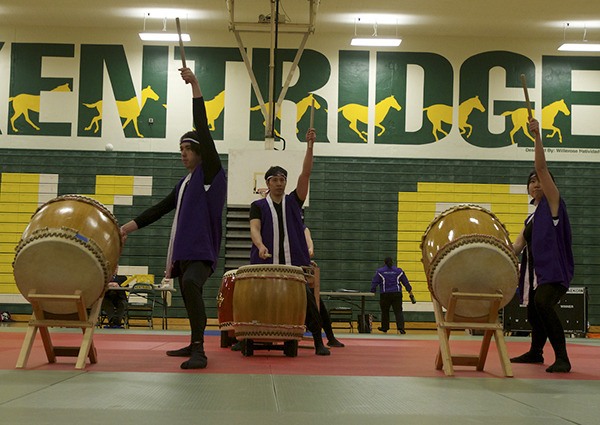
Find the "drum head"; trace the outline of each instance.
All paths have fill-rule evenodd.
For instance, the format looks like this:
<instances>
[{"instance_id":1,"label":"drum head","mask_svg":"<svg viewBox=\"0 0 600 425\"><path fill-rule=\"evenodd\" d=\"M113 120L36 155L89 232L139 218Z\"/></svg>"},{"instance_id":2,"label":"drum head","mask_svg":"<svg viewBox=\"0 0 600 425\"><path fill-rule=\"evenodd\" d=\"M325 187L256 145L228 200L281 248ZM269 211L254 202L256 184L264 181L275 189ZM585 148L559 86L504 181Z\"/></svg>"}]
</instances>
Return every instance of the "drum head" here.
<instances>
[{"instance_id":1,"label":"drum head","mask_svg":"<svg viewBox=\"0 0 600 425\"><path fill-rule=\"evenodd\" d=\"M500 292L504 295L500 308L504 306L514 297L518 282L517 268L515 257L498 245L485 240L483 241L472 241L464 244L458 243L447 247L439 253L439 257L433 262L429 276L431 292L441 305L447 308L453 291L468 293L492 294ZM470 301L460 300L456 305L456 316L474 318L487 316L489 312L489 303L484 301Z\"/></svg>"},{"instance_id":2,"label":"drum head","mask_svg":"<svg viewBox=\"0 0 600 425\"><path fill-rule=\"evenodd\" d=\"M29 294L33 289L38 294L65 295L73 295L77 290L81 290L87 307L89 307L102 296L105 286L105 272L103 266L95 255L80 244L68 239L48 237L28 242L18 253L13 264L15 280L22 295L27 299ZM55 314L68 314L77 312L75 303L71 302L52 301L42 303L43 310Z\"/></svg>"},{"instance_id":3,"label":"drum head","mask_svg":"<svg viewBox=\"0 0 600 425\"><path fill-rule=\"evenodd\" d=\"M503 242L505 246L510 246L511 242L507 231L503 224L493 213L482 207L475 205L459 205L446 210L434 218L423 235L420 247L422 251L422 260L426 273L429 273L430 266L438 252L448 244L462 237L473 235L487 235L495 238Z\"/></svg>"},{"instance_id":4,"label":"drum head","mask_svg":"<svg viewBox=\"0 0 600 425\"><path fill-rule=\"evenodd\" d=\"M238 268L236 274L236 279L241 279L254 277L269 278L284 278L298 280L304 282L304 272L302 268L297 266L285 265L259 264L252 265L246 265Z\"/></svg>"}]
</instances>

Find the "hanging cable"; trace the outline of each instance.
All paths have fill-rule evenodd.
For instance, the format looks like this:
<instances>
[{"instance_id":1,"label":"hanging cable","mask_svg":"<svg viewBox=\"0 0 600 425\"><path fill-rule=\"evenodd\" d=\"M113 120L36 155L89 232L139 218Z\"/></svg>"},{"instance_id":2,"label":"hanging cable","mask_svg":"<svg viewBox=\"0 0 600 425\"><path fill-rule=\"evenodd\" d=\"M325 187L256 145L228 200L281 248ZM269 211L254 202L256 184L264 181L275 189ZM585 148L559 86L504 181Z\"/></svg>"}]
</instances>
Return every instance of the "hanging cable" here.
<instances>
[{"instance_id":1,"label":"hanging cable","mask_svg":"<svg viewBox=\"0 0 600 425\"><path fill-rule=\"evenodd\" d=\"M274 90L277 85L276 83L278 79L277 77L278 61L278 54L277 56L278 48L279 19L279 0L275 0L275 30L274 51L273 55L274 61L273 67L274 83ZM274 93L273 100L273 104L270 109L272 126L272 136L275 137L275 129L276 107L276 103L275 99L277 99L280 93ZM273 17L270 18L273 19ZM277 91L280 92L280 90Z\"/></svg>"}]
</instances>

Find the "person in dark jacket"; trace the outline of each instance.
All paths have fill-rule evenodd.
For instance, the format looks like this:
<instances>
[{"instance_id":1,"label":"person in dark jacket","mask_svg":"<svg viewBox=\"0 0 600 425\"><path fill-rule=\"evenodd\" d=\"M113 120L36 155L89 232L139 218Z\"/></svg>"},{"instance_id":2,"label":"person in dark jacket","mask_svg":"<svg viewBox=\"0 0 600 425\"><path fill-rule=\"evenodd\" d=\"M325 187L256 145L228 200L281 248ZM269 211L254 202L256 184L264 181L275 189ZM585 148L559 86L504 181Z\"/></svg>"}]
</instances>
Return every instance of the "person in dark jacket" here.
<instances>
[{"instance_id":1,"label":"person in dark jacket","mask_svg":"<svg viewBox=\"0 0 600 425\"><path fill-rule=\"evenodd\" d=\"M110 289L119 287L127 280L127 276L123 275L114 274L107 285L107 289L104 295L101 307L103 312L106 316L107 322L106 328L123 328L123 323L127 306L127 295L125 291L112 289Z\"/></svg>"},{"instance_id":2,"label":"person in dark jacket","mask_svg":"<svg viewBox=\"0 0 600 425\"><path fill-rule=\"evenodd\" d=\"M165 277L169 279L173 277L177 277L191 328L191 340L189 345L180 349L168 351L166 355L190 358L181 364L181 369L198 369L207 367L207 359L204 349L204 332L207 320L203 296L203 286L216 267L220 248L222 233L222 213L226 198L226 176L208 126L205 104L197 78L189 68L180 68L181 78L192 87L194 123L196 130L185 133L180 139L181 160L188 173L164 199L121 227L121 232L125 239L129 233L149 225L171 211L175 210L168 251Z\"/></svg>"},{"instance_id":3,"label":"person in dark jacket","mask_svg":"<svg viewBox=\"0 0 600 425\"><path fill-rule=\"evenodd\" d=\"M382 314L381 321L381 326L377 329L384 333L389 330L390 318L389 314L390 306L393 310L395 315L398 333L406 334L405 329L402 302L402 286L404 286L409 295L412 302L416 302L412 293L412 288L406 275L402 269L394 266L391 256L384 259L385 265L377 270L372 280L371 288L371 292L376 293L378 287L380 287L380 306Z\"/></svg>"},{"instance_id":4,"label":"person in dark jacket","mask_svg":"<svg viewBox=\"0 0 600 425\"><path fill-rule=\"evenodd\" d=\"M525 226L513 244L514 252L518 255L522 254L518 292L522 303L527 305L527 317L532 329L530 351L510 360L514 363L544 363L543 350L547 339L551 343L556 361L545 370L551 373L565 373L571 371L571 364L567 352L564 331L555 307L568 289L574 273L574 264L571 229L566 207L553 178L547 167L538 121L532 118L529 123L530 132L535 135L535 170L529 174L527 185L535 210L525 221Z\"/></svg>"}]
</instances>

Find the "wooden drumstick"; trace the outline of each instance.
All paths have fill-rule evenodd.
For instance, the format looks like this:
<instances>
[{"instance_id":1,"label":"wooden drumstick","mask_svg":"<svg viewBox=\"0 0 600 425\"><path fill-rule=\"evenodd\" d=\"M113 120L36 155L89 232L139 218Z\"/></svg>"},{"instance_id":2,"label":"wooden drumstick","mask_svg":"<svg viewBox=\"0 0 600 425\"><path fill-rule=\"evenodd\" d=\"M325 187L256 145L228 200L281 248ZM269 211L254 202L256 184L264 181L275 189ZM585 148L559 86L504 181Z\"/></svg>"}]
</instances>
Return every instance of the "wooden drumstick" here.
<instances>
[{"instance_id":1,"label":"wooden drumstick","mask_svg":"<svg viewBox=\"0 0 600 425\"><path fill-rule=\"evenodd\" d=\"M314 128L314 107L315 101L314 96L313 94L312 98L310 114L309 128Z\"/></svg>"},{"instance_id":2,"label":"wooden drumstick","mask_svg":"<svg viewBox=\"0 0 600 425\"><path fill-rule=\"evenodd\" d=\"M531 107L529 96L527 86L525 74L521 74L521 76L520 76L524 92L528 114L529 119L531 120L532 116L532 112Z\"/></svg>"},{"instance_id":3,"label":"wooden drumstick","mask_svg":"<svg viewBox=\"0 0 600 425\"><path fill-rule=\"evenodd\" d=\"M181 30L180 21L179 17L176 17L176 24L178 35L179 40L180 54L183 68L187 68L184 47L183 43Z\"/></svg>"}]
</instances>

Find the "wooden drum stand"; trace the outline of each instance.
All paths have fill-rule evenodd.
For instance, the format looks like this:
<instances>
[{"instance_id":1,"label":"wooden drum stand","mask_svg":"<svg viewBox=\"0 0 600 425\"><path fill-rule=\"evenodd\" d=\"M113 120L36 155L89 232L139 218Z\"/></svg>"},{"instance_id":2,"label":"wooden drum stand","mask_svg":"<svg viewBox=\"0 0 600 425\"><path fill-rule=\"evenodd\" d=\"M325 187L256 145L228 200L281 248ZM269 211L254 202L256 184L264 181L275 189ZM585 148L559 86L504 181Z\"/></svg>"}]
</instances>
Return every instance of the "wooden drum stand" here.
<instances>
[{"instance_id":1,"label":"wooden drum stand","mask_svg":"<svg viewBox=\"0 0 600 425\"><path fill-rule=\"evenodd\" d=\"M482 371L487 357L492 337L495 337L495 343L497 347L503 371L506 377L512 377L513 373L504 338L502 325L498 320L498 314L503 297L502 293L492 294L464 293L453 290L449 300L447 311L444 317L441 304L432 296L438 336L440 343L440 348L436 357L436 369L441 370L448 376L454 376L454 365L467 366L475 366L477 371ZM481 347L478 355L451 355L449 339L452 330L475 330L484 332ZM455 316L456 304L461 301L476 301L489 304L489 314L483 318L471 318L459 317Z\"/></svg>"},{"instance_id":2,"label":"wooden drum stand","mask_svg":"<svg viewBox=\"0 0 600 425\"><path fill-rule=\"evenodd\" d=\"M75 369L84 369L88 356L92 364L97 363L96 349L92 340L94 328L97 322L102 302L102 296L91 306L91 311L88 315L82 293L79 289L72 295L46 294L37 294L33 289L27 297L33 307L33 314L28 326L25 338L17 361L16 368L25 368L38 330L39 330L49 363L55 363L58 356L77 357ZM83 338L79 347L53 346L48 327L81 328L83 332ZM73 313L73 318L52 319L43 309L43 304L53 302L64 302L75 303L77 313Z\"/></svg>"}]
</instances>

